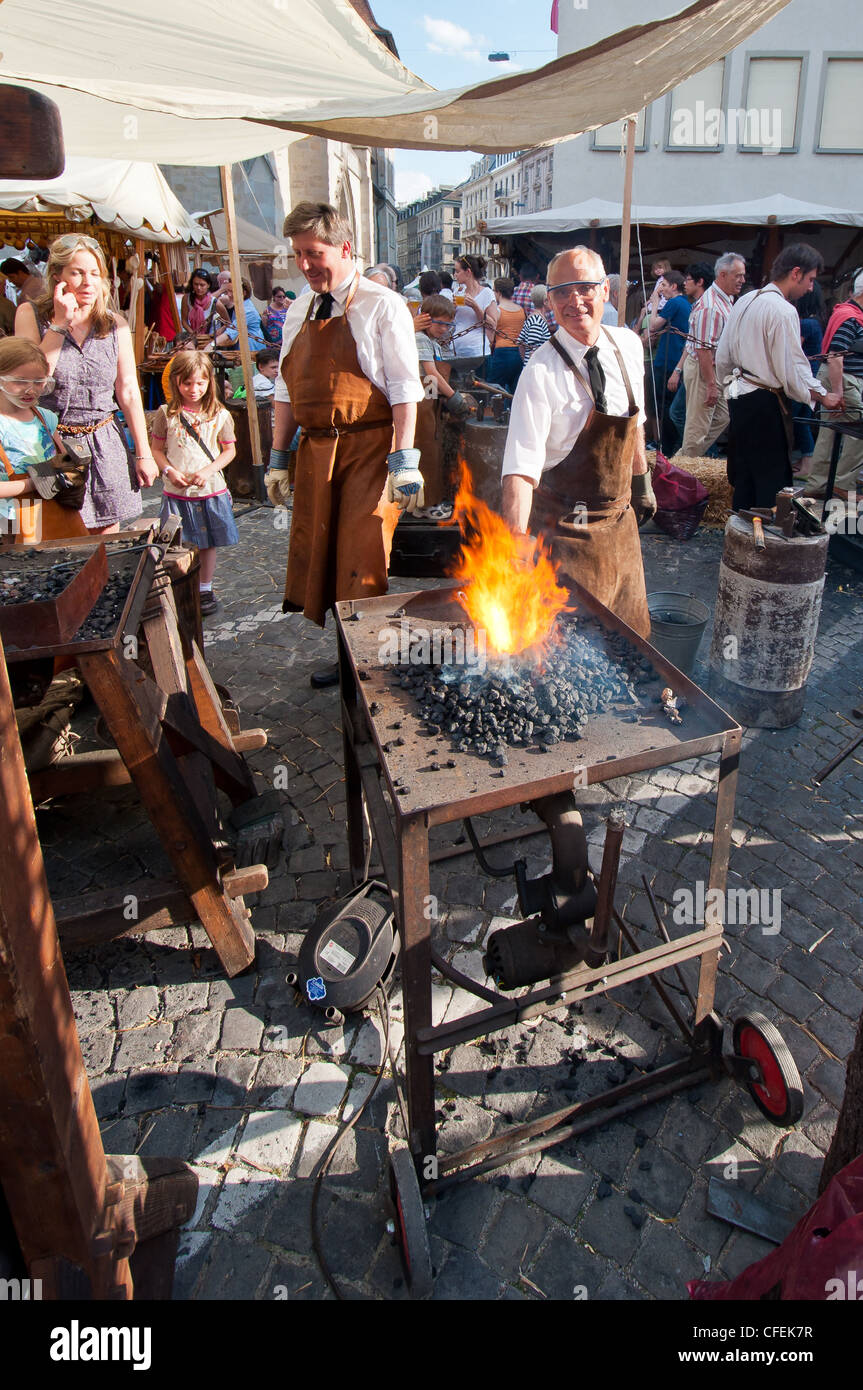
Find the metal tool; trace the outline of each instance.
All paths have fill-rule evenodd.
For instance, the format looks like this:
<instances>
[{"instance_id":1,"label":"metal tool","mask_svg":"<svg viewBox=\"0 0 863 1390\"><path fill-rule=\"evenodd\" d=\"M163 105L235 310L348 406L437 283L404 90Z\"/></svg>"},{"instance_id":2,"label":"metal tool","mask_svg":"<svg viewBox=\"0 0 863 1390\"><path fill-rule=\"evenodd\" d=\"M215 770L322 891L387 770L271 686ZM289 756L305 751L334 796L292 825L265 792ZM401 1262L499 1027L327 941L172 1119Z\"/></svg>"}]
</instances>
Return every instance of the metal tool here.
<instances>
[{"instance_id":1,"label":"metal tool","mask_svg":"<svg viewBox=\"0 0 863 1390\"><path fill-rule=\"evenodd\" d=\"M724 1183L712 1176L709 1180L706 1207L708 1213L776 1245L780 1246L794 1225L794 1217L791 1212L775 1207L741 1188L737 1183Z\"/></svg>"},{"instance_id":2,"label":"metal tool","mask_svg":"<svg viewBox=\"0 0 863 1390\"><path fill-rule=\"evenodd\" d=\"M741 519L752 522L756 549L762 550L766 548L763 526L765 520L772 521L773 517L773 510L765 508L748 510L741 509L737 512Z\"/></svg>"}]
</instances>

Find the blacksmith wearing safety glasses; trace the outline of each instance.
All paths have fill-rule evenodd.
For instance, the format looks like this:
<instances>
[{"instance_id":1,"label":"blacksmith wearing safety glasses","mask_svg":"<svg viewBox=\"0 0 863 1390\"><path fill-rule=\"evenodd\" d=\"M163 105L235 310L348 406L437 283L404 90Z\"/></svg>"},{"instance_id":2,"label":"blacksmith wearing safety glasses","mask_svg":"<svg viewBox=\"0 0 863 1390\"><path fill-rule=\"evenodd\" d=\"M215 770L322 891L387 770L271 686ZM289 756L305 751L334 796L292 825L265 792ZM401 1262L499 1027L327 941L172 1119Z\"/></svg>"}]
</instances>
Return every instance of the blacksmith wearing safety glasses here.
<instances>
[{"instance_id":1,"label":"blacksmith wearing safety glasses","mask_svg":"<svg viewBox=\"0 0 863 1390\"><path fill-rule=\"evenodd\" d=\"M550 341L533 351L516 387L502 469L504 517L515 532L544 533L563 576L578 582L644 638L650 630L638 528L657 509L647 468L644 435L643 349L637 335L628 329L601 324L608 297L608 282L601 258L587 247L578 247L555 256L548 268L547 285L559 328Z\"/></svg>"}]
</instances>

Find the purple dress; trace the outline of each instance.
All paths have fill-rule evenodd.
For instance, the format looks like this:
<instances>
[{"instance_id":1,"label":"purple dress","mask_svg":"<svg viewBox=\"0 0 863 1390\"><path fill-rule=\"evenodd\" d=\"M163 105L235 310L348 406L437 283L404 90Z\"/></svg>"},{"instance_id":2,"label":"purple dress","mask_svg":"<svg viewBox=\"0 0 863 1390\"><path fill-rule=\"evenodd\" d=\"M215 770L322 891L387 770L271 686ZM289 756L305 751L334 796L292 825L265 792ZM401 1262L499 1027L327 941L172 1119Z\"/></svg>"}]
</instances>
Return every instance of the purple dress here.
<instances>
[{"instance_id":1,"label":"purple dress","mask_svg":"<svg viewBox=\"0 0 863 1390\"><path fill-rule=\"evenodd\" d=\"M139 486L124 438L113 414L118 408L114 395L119 349L116 324L105 338L97 338L92 332L81 346L66 334L54 372L56 387L41 403L59 415L61 436L64 425L93 424L111 415L109 422L85 437L92 453L86 496L80 513L86 527L99 527L129 520L141 514L142 508Z\"/></svg>"}]
</instances>

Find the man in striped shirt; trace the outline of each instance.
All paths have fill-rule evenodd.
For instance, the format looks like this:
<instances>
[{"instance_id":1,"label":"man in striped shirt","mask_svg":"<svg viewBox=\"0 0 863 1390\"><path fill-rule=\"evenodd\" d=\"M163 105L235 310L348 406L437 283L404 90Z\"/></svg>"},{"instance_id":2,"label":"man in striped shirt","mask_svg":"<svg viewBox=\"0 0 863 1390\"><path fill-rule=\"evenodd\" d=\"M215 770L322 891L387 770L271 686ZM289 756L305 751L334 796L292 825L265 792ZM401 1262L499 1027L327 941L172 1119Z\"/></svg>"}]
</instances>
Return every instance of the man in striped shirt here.
<instances>
[{"instance_id":1,"label":"man in striped shirt","mask_svg":"<svg viewBox=\"0 0 863 1390\"><path fill-rule=\"evenodd\" d=\"M716 260L714 281L692 308L684 357L683 378L686 394L686 422L681 452L688 457L703 457L726 428L729 419L728 408L716 378L715 369L716 347L732 307L732 297L739 294L746 277L745 260L735 253L726 253Z\"/></svg>"},{"instance_id":2,"label":"man in striped shirt","mask_svg":"<svg viewBox=\"0 0 863 1390\"><path fill-rule=\"evenodd\" d=\"M526 317L533 312L535 302L532 298L533 291L537 288L538 274L536 268L529 263L525 263L518 269L519 282L514 288L512 299L525 313ZM556 330L557 325L550 302L547 298L542 309L547 321L551 334Z\"/></svg>"},{"instance_id":3,"label":"man in striped shirt","mask_svg":"<svg viewBox=\"0 0 863 1390\"><path fill-rule=\"evenodd\" d=\"M824 417L838 422L859 425L863 422L863 271L854 280L852 297L834 309L825 332L822 349L827 355L818 372L818 378L829 390L843 395L839 411L823 413ZM863 464L863 441L850 436L843 436L833 494L847 500L848 492L856 492L858 474ZM824 496L835 435L831 428L820 428L806 484L806 495Z\"/></svg>"}]
</instances>

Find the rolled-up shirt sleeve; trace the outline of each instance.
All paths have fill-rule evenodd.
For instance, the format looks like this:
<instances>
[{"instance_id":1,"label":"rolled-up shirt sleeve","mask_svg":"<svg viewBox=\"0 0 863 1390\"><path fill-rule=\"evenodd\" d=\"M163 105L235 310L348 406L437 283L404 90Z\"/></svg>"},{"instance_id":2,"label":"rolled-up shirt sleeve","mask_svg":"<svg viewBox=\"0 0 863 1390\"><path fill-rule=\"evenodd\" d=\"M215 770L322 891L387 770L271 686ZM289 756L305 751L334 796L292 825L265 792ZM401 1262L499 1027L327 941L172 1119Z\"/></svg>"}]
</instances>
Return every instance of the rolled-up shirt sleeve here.
<instances>
[{"instance_id":1,"label":"rolled-up shirt sleeve","mask_svg":"<svg viewBox=\"0 0 863 1390\"><path fill-rule=\"evenodd\" d=\"M382 369L387 397L390 405L421 401L424 396L419 373L419 363L413 319L405 303L392 293L392 302L385 300L381 301L377 326L378 328Z\"/></svg>"},{"instance_id":2,"label":"rolled-up shirt sleeve","mask_svg":"<svg viewBox=\"0 0 863 1390\"><path fill-rule=\"evenodd\" d=\"M512 405L502 468L502 476L517 475L529 478L535 486L540 482L546 458L546 446L552 421L552 394L556 394L549 372L537 362L530 361L519 378Z\"/></svg>"}]
</instances>

